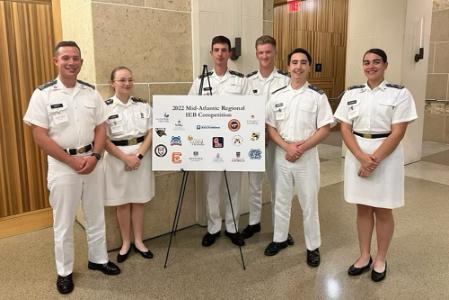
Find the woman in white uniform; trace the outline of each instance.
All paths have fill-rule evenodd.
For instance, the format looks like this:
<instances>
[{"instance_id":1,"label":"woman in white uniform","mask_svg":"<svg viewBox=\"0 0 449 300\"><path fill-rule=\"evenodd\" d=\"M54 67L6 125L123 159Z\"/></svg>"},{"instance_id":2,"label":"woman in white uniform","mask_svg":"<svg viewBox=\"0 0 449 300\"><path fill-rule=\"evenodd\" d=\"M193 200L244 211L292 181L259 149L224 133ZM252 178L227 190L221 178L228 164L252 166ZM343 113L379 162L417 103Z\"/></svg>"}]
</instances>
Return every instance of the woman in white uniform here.
<instances>
[{"instance_id":1,"label":"woman in white uniform","mask_svg":"<svg viewBox=\"0 0 449 300\"><path fill-rule=\"evenodd\" d=\"M408 123L416 119L417 115L413 98L409 91L402 86L388 83L384 80L384 75L388 65L386 53L380 49L370 49L363 55L363 70L367 80L366 84L352 87L346 91L337 109L335 116L341 123L341 132L344 142L348 149L345 161L345 177L344 194L346 202L357 204L357 222L360 256L348 270L348 274L352 276L359 275L367 271L372 267L371 278L375 282L383 280L386 275L387 266L386 257L394 229L393 209L404 205L404 161L401 141L405 134ZM374 226L376 230L377 242L377 252L373 262L370 252L371 240Z\"/></svg>"},{"instance_id":2,"label":"woman in white uniform","mask_svg":"<svg viewBox=\"0 0 449 300\"><path fill-rule=\"evenodd\" d=\"M142 237L144 217L144 204L154 197L154 176L152 171L151 154L146 155L152 140L152 111L149 104L140 99L130 95L133 87L133 79L131 70L122 66L114 69L111 74L111 85L115 92L114 96L106 101L108 108L108 124L105 161L106 195L106 206L117 206L117 217L122 239L122 245L116 260L121 263L127 259L131 247L143 257L150 259L153 255L143 242ZM131 244L131 228L134 238L134 244Z\"/></svg>"}]
</instances>

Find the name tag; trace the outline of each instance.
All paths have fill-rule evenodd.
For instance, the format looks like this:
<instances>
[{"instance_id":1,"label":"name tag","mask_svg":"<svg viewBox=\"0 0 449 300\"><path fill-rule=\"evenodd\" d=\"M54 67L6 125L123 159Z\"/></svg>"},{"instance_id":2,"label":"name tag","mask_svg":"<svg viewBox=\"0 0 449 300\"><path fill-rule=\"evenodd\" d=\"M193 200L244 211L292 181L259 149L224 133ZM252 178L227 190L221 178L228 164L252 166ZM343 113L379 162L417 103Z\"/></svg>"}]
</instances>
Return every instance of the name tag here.
<instances>
[{"instance_id":1,"label":"name tag","mask_svg":"<svg viewBox=\"0 0 449 300\"><path fill-rule=\"evenodd\" d=\"M347 104L348 105L352 105L357 104L357 100L350 100L352 101L348 101Z\"/></svg>"},{"instance_id":2,"label":"name tag","mask_svg":"<svg viewBox=\"0 0 449 300\"><path fill-rule=\"evenodd\" d=\"M62 112L55 114L53 117L54 124L58 125L63 124L67 122L68 122L68 118L67 113L63 112Z\"/></svg>"},{"instance_id":3,"label":"name tag","mask_svg":"<svg viewBox=\"0 0 449 300\"><path fill-rule=\"evenodd\" d=\"M63 104L61 103L57 103L59 104L51 104L50 107L52 109L62 108L63 106Z\"/></svg>"}]
</instances>

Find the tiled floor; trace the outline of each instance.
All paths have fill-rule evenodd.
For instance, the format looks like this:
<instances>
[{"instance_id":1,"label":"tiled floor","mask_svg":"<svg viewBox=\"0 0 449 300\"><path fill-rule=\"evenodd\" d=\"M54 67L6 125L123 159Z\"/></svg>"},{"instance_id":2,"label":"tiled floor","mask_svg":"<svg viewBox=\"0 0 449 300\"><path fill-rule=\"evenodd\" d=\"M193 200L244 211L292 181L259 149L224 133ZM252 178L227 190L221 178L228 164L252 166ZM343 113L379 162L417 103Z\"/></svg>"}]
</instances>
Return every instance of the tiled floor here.
<instances>
[{"instance_id":1,"label":"tiled floor","mask_svg":"<svg viewBox=\"0 0 449 300\"><path fill-rule=\"evenodd\" d=\"M345 273L348 267L358 255L357 239L355 227L355 207L343 201L343 193L341 148L335 145L335 138L331 144L320 145L319 150L323 160L321 164L321 187L319 199L322 240L322 263L318 269L310 269L305 262L305 250L299 204L294 202L290 231L297 242L273 257L265 257L262 252L272 237L270 205L265 205L263 210L262 231L249 240L243 249L247 270L242 270L238 248L234 246L223 236L210 248L201 247L200 242L205 229L197 226L178 232L173 245L168 267L163 268L168 241L168 235L146 242L156 256L153 260L145 260L134 253L122 266L122 274L116 277L108 277L98 272L87 270L87 253L84 233L78 225L75 229L76 257L74 276L76 290L66 298L75 299L289 299L449 299L449 167L444 155L437 155L440 160L429 162L425 158L448 150L449 146L435 143L423 143L424 160L406 166L406 207L395 210L396 228L389 254L387 279L380 283L372 283L368 273L356 278L351 278ZM45 299L60 298L55 287L52 229L35 232L0 240L0 299ZM247 218L244 214L241 218L242 227L246 226ZM117 253L113 252L109 255L114 262Z\"/></svg>"}]
</instances>

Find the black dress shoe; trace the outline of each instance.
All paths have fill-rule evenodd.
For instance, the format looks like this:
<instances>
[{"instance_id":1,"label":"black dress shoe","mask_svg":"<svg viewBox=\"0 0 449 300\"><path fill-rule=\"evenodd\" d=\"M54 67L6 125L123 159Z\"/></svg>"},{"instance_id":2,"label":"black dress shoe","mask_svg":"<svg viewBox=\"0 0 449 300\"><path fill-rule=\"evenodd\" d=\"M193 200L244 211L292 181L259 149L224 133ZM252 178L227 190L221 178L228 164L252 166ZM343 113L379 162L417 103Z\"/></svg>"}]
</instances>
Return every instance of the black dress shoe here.
<instances>
[{"instance_id":1,"label":"black dress shoe","mask_svg":"<svg viewBox=\"0 0 449 300\"><path fill-rule=\"evenodd\" d=\"M287 242L289 246L295 245L293 244L295 243L293 238L290 233L288 235Z\"/></svg>"},{"instance_id":2,"label":"black dress shoe","mask_svg":"<svg viewBox=\"0 0 449 300\"><path fill-rule=\"evenodd\" d=\"M371 266L372 262L372 260L371 255L368 264L362 267L355 267L355 264L351 265L348 270L348 275L353 276L361 275L363 273L369 270Z\"/></svg>"},{"instance_id":3,"label":"black dress shoe","mask_svg":"<svg viewBox=\"0 0 449 300\"><path fill-rule=\"evenodd\" d=\"M288 242L286 241L282 242L271 242L266 248L264 252L264 255L268 256L272 256L276 255L279 251L287 247L288 246Z\"/></svg>"},{"instance_id":4,"label":"black dress shoe","mask_svg":"<svg viewBox=\"0 0 449 300\"><path fill-rule=\"evenodd\" d=\"M135 245L134 243L133 246L133 247L136 252L141 254L141 256L147 259L149 259L153 258L153 253L149 250L144 252L139 250Z\"/></svg>"},{"instance_id":5,"label":"black dress shoe","mask_svg":"<svg viewBox=\"0 0 449 300\"><path fill-rule=\"evenodd\" d=\"M205 234L202 240L202 246L204 247L208 247L215 243L216 239L219 237L220 233L220 231L214 234L211 234L208 232Z\"/></svg>"},{"instance_id":6,"label":"black dress shoe","mask_svg":"<svg viewBox=\"0 0 449 300\"><path fill-rule=\"evenodd\" d=\"M311 251L307 250L307 264L312 267L318 267L320 263L320 255L319 248L316 249Z\"/></svg>"},{"instance_id":7,"label":"black dress shoe","mask_svg":"<svg viewBox=\"0 0 449 300\"><path fill-rule=\"evenodd\" d=\"M225 235L230 239L232 243L238 246L244 246L245 244L244 240L241 236L239 232L233 233L232 233L225 231Z\"/></svg>"},{"instance_id":8,"label":"black dress shoe","mask_svg":"<svg viewBox=\"0 0 449 300\"><path fill-rule=\"evenodd\" d=\"M242 231L241 236L243 239L247 239L251 237L256 233L261 231L261 226L259 222L258 224L250 225L249 225Z\"/></svg>"},{"instance_id":9,"label":"black dress shoe","mask_svg":"<svg viewBox=\"0 0 449 300\"><path fill-rule=\"evenodd\" d=\"M62 294L67 294L73 291L74 287L74 284L72 278L72 274L70 274L66 276L60 276L58 275L56 284L58 292Z\"/></svg>"},{"instance_id":10,"label":"black dress shoe","mask_svg":"<svg viewBox=\"0 0 449 300\"><path fill-rule=\"evenodd\" d=\"M124 262L127 259L131 249L131 247L130 247L127 252L128 253L126 253L122 255L120 254L120 250L119 253L117 255L117 262L120 263Z\"/></svg>"},{"instance_id":11,"label":"black dress shoe","mask_svg":"<svg viewBox=\"0 0 449 300\"><path fill-rule=\"evenodd\" d=\"M88 268L92 270L98 270L107 275L117 275L121 272L119 267L113 263L112 262L108 262L104 264L99 264L88 261Z\"/></svg>"},{"instance_id":12,"label":"black dress shoe","mask_svg":"<svg viewBox=\"0 0 449 300\"><path fill-rule=\"evenodd\" d=\"M374 270L374 267L371 274L371 277L372 281L377 282L379 282L385 279L387 270L387 262L385 262L385 267L384 271L380 273Z\"/></svg>"}]
</instances>

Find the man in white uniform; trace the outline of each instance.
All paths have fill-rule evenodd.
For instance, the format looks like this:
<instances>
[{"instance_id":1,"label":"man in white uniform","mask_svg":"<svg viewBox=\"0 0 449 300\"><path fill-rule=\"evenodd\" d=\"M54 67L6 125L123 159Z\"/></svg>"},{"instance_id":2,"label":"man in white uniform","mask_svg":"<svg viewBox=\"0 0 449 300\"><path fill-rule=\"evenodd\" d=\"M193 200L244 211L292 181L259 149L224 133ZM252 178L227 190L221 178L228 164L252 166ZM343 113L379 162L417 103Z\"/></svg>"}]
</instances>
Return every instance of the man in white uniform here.
<instances>
[{"instance_id":1,"label":"man in white uniform","mask_svg":"<svg viewBox=\"0 0 449 300\"><path fill-rule=\"evenodd\" d=\"M70 293L74 287L72 276L74 259L73 238L73 225L77 208L81 198L86 222L86 231L88 243L88 268L101 271L108 275L116 275L120 273L120 269L108 259L105 236L103 181L103 169L100 161L105 142L106 133L104 123L107 118L105 110L105 105L100 95L95 91L94 87L77 79L83 62L80 49L74 41L62 41L55 47L53 60L58 69L58 77L54 80L41 86L35 90L31 98L24 120L27 124L32 126L32 131L35 142L48 156L48 186L50 193L49 200L53 209L55 253L56 265L58 276L56 284L58 291L62 294Z\"/></svg>"},{"instance_id":2,"label":"man in white uniform","mask_svg":"<svg viewBox=\"0 0 449 300\"><path fill-rule=\"evenodd\" d=\"M214 69L204 76L202 91L199 91L203 75L195 79L189 92L189 95L251 95L247 80L244 75L228 69L227 63L231 53L231 44L228 38L221 36L217 36L212 39L212 44L210 53L214 64ZM220 234L221 230L222 220L220 212L220 193L224 194L221 187L225 188L223 172L219 171L211 171L209 172L204 172L205 183L206 187L208 228L207 226L207 232L203 238L202 243L203 247L208 247L212 245ZM230 238L233 243L239 246L244 245L244 241L239 232L234 229L238 228L239 210L239 198L241 179L241 172L227 172L227 175L236 225L234 223L230 204L228 199L225 199L226 212L225 217L225 235Z\"/></svg>"},{"instance_id":3,"label":"man in white uniform","mask_svg":"<svg viewBox=\"0 0 449 300\"><path fill-rule=\"evenodd\" d=\"M319 247L321 243L318 210L318 194L320 182L319 159L316 145L322 141L330 132L330 126L334 123L331 108L324 92L306 82L311 66L311 55L303 48L298 48L288 55L288 66L291 77L291 84L274 92L266 107L266 117L267 129L271 139L277 144L275 155L275 168L276 188L274 234L273 240L265 250L265 255L270 256L274 255L287 246L288 231L290 222L291 204L293 196L297 194L302 209L305 240L307 251L307 262L309 266L316 267L320 264L320 258Z\"/></svg>"},{"instance_id":4,"label":"man in white uniform","mask_svg":"<svg viewBox=\"0 0 449 300\"><path fill-rule=\"evenodd\" d=\"M257 39L255 43L256 53L256 57L259 62L259 69L248 74L247 77L254 95L263 97L266 104L270 97L271 93L289 84L289 78L286 73L276 68L274 64L274 60L276 53L276 40L272 37L268 35L263 35ZM261 228L260 224L262 204L262 192L263 172L249 172L249 224L242 232L242 238L245 239L252 237L255 233L260 232ZM273 172L273 165L275 144L271 141L267 140L266 155L265 165L267 174L271 185L271 202L273 207L275 196L275 190ZM289 234L289 243L291 246L294 242Z\"/></svg>"}]
</instances>

